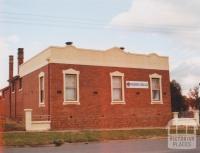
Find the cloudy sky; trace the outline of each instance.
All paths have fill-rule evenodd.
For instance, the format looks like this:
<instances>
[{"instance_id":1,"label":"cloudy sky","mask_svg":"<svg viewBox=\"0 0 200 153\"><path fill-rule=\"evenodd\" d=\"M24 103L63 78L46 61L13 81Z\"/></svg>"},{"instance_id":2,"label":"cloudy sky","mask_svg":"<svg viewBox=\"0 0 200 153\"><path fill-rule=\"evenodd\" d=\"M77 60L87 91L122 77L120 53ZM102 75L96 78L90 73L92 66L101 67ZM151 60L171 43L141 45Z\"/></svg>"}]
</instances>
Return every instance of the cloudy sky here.
<instances>
[{"instance_id":1,"label":"cloudy sky","mask_svg":"<svg viewBox=\"0 0 200 153\"><path fill-rule=\"evenodd\" d=\"M0 67L1 71L0 88L7 85L6 81L8 77L8 55L13 54L16 58L17 48L21 47L25 48L25 58L28 59L42 50L51 45L56 45L63 46L65 41L73 41L76 47L90 48L107 49L116 46L124 46L128 52L146 53L155 52L161 55L165 55L170 57L170 65L171 79L176 79L182 86L184 93L185 93L200 82L200 5L200 0L109 0L87 0L83 1L73 0L36 0L32 1L22 0L0 0Z\"/></svg>"}]
</instances>

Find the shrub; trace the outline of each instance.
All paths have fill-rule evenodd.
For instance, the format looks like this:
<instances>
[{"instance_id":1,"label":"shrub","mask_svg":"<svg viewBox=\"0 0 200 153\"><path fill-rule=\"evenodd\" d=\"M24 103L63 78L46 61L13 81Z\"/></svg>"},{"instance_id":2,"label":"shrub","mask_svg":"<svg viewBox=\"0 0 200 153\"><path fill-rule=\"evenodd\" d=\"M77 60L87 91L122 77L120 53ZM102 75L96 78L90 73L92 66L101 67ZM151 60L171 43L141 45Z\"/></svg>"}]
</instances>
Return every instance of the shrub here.
<instances>
[{"instance_id":1,"label":"shrub","mask_svg":"<svg viewBox=\"0 0 200 153\"><path fill-rule=\"evenodd\" d=\"M64 140L62 139L55 139L53 142L54 145L55 143L55 146L62 146L60 145L64 144Z\"/></svg>"}]
</instances>

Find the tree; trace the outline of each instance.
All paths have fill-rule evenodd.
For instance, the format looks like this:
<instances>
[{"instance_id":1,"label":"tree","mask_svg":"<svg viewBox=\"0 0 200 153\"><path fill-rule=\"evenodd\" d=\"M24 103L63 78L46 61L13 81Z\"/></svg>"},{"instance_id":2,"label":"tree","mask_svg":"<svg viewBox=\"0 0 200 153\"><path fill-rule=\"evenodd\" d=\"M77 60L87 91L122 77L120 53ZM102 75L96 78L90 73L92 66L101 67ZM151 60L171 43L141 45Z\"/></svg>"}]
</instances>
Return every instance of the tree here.
<instances>
[{"instance_id":1,"label":"tree","mask_svg":"<svg viewBox=\"0 0 200 153\"><path fill-rule=\"evenodd\" d=\"M188 96L189 96L188 100L190 105L191 106L196 109L199 109L200 107L200 103L199 90L199 86L195 86L194 88L189 90Z\"/></svg>"},{"instance_id":2,"label":"tree","mask_svg":"<svg viewBox=\"0 0 200 153\"><path fill-rule=\"evenodd\" d=\"M170 83L171 94L172 110L174 112L179 112L184 111L186 110L185 99L182 94L182 90L180 85L177 81L176 83L176 80L172 80Z\"/></svg>"}]
</instances>

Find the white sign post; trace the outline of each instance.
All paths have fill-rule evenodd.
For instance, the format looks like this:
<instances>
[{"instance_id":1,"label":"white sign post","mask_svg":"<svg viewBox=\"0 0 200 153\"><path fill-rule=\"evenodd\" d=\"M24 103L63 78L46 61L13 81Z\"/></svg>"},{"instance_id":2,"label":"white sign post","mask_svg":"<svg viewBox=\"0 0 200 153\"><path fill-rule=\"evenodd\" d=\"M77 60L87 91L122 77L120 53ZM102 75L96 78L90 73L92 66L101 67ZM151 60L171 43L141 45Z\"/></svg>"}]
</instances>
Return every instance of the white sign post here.
<instances>
[{"instance_id":1,"label":"white sign post","mask_svg":"<svg viewBox=\"0 0 200 153\"><path fill-rule=\"evenodd\" d=\"M148 81L126 81L126 88L137 88L148 89L149 88L149 84Z\"/></svg>"}]
</instances>

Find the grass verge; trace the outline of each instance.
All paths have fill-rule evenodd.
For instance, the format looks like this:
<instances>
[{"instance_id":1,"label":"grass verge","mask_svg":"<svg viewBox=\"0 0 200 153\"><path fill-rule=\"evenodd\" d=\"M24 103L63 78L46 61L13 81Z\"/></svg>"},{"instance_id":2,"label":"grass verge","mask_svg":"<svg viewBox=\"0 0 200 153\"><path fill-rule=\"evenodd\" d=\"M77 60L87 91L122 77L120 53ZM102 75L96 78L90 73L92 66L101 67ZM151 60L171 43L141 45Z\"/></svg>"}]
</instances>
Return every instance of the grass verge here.
<instances>
[{"instance_id":1,"label":"grass verge","mask_svg":"<svg viewBox=\"0 0 200 153\"><path fill-rule=\"evenodd\" d=\"M115 140L136 139L143 139L159 137L166 137L167 135L167 130L163 129L135 129L133 130L121 130L101 131L91 131L71 132L63 132L59 131L55 132L51 131L47 132L14 132L2 133L2 145L9 146L35 146L42 145L53 144L53 142L60 140L64 142L72 143L77 142L87 142L96 141L111 140ZM200 134L200 130L196 133Z\"/></svg>"}]
</instances>

